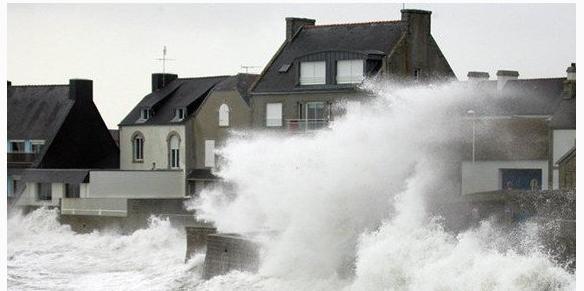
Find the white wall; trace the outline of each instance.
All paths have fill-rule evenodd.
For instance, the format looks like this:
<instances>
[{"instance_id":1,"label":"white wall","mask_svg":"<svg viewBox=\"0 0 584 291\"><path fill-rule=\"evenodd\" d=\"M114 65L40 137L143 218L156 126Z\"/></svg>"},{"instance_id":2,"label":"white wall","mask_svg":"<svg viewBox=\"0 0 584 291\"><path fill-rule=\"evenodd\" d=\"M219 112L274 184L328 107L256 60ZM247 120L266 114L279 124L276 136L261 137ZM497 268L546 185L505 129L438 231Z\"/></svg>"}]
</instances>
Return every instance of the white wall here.
<instances>
[{"instance_id":1,"label":"white wall","mask_svg":"<svg viewBox=\"0 0 584 291\"><path fill-rule=\"evenodd\" d=\"M573 147L575 146L576 130L570 129L565 130L553 130L553 154L552 161L554 169L553 170L553 182L552 180L553 189L559 189L559 169L556 168L556 162L566 153Z\"/></svg>"},{"instance_id":2,"label":"white wall","mask_svg":"<svg viewBox=\"0 0 584 291\"><path fill-rule=\"evenodd\" d=\"M151 170L154 162L156 165L156 169L169 169L169 152L167 139L172 131L178 132L180 139L180 168L184 170L186 157L185 138L185 132L184 125L166 125L162 126L120 126L120 168L123 170ZM142 162L133 162L132 135L139 130L144 135L144 151L143 149L144 158Z\"/></svg>"},{"instance_id":3,"label":"white wall","mask_svg":"<svg viewBox=\"0 0 584 291\"><path fill-rule=\"evenodd\" d=\"M163 170L161 171L90 171L89 193L83 198L183 198L185 195L185 176L184 171L176 170Z\"/></svg>"},{"instance_id":4,"label":"white wall","mask_svg":"<svg viewBox=\"0 0 584 291\"><path fill-rule=\"evenodd\" d=\"M64 197L65 189L65 185L62 183L52 183L51 185L52 197L51 201L45 200L37 200L37 183L31 182L26 182L26 187L23 193L19 198L16 204L18 206L59 206L59 199Z\"/></svg>"},{"instance_id":5,"label":"white wall","mask_svg":"<svg viewBox=\"0 0 584 291\"><path fill-rule=\"evenodd\" d=\"M464 161L462 164L462 187L461 191L463 195L472 193L499 190L501 189L501 178L500 169L542 169L542 189L547 190L548 188L548 162L545 160L533 160L531 161L478 161L473 164L472 161Z\"/></svg>"}]
</instances>

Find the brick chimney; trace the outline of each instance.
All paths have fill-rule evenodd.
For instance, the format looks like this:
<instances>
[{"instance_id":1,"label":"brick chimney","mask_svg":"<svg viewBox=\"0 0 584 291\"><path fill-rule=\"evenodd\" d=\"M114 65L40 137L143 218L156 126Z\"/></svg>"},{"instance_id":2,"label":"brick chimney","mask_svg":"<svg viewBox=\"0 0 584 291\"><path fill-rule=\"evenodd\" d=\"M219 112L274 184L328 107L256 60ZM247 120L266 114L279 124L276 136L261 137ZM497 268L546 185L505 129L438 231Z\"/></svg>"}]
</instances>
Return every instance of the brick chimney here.
<instances>
[{"instance_id":1,"label":"brick chimney","mask_svg":"<svg viewBox=\"0 0 584 291\"><path fill-rule=\"evenodd\" d=\"M473 71L469 71L467 75L469 82L476 82L489 80L490 75L489 74L488 72L483 72Z\"/></svg>"},{"instance_id":2,"label":"brick chimney","mask_svg":"<svg viewBox=\"0 0 584 291\"><path fill-rule=\"evenodd\" d=\"M571 66L567 68L566 73L567 71L567 80L571 81L575 81L576 79L576 65L575 63L571 63Z\"/></svg>"},{"instance_id":3,"label":"brick chimney","mask_svg":"<svg viewBox=\"0 0 584 291\"><path fill-rule=\"evenodd\" d=\"M69 98L73 100L82 102L87 101L91 102L93 97L93 81L86 79L69 79Z\"/></svg>"},{"instance_id":4,"label":"brick chimney","mask_svg":"<svg viewBox=\"0 0 584 291\"><path fill-rule=\"evenodd\" d=\"M315 25L315 21L314 19L302 18L288 17L284 20L286 20L286 41L290 41L296 32L304 26L307 25Z\"/></svg>"},{"instance_id":5,"label":"brick chimney","mask_svg":"<svg viewBox=\"0 0 584 291\"><path fill-rule=\"evenodd\" d=\"M166 73L153 73L152 76L152 92L163 88L167 85L174 80L178 78L178 75L174 74Z\"/></svg>"},{"instance_id":6,"label":"brick chimney","mask_svg":"<svg viewBox=\"0 0 584 291\"><path fill-rule=\"evenodd\" d=\"M7 83L7 88L11 87L11 81L8 80Z\"/></svg>"},{"instance_id":7,"label":"brick chimney","mask_svg":"<svg viewBox=\"0 0 584 291\"><path fill-rule=\"evenodd\" d=\"M501 70L497 71L497 91L501 91L507 82L507 81L512 80L517 80L519 75L520 74L516 71L504 70Z\"/></svg>"}]
</instances>

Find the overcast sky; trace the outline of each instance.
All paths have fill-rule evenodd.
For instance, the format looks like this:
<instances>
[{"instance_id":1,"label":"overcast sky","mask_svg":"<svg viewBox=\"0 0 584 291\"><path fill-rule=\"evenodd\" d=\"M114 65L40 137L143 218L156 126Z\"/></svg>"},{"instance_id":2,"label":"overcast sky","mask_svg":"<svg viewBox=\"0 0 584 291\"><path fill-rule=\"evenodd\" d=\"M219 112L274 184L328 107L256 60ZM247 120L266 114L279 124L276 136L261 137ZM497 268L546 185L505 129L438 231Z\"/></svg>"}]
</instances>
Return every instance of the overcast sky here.
<instances>
[{"instance_id":1,"label":"overcast sky","mask_svg":"<svg viewBox=\"0 0 584 291\"><path fill-rule=\"evenodd\" d=\"M168 46L168 57L176 60L168 63L167 71L186 77L234 74L242 72L241 65L264 67L285 39L285 16L314 18L318 24L322 24L400 19L401 4L126 4L8 4L7 77L15 84L66 84L70 78L86 78L94 80L94 100L108 126L114 128L142 97L150 92L150 74L162 70L162 64L154 59L161 57L163 45ZM576 48L576 10L574 4L406 4L406 8L432 10L432 34L460 80L465 80L469 70L488 71L493 79L498 69L518 70L521 78L562 77L569 63L575 62ZM260 67L253 71L260 73Z\"/></svg>"}]
</instances>

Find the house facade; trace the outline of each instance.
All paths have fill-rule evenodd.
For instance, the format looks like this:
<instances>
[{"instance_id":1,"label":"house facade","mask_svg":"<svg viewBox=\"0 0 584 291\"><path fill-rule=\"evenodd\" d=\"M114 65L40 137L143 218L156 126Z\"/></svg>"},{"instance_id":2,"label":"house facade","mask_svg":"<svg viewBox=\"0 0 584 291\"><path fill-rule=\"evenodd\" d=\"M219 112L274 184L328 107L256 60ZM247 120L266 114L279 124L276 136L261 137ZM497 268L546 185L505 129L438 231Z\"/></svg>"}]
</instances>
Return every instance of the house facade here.
<instances>
[{"instance_id":1,"label":"house facade","mask_svg":"<svg viewBox=\"0 0 584 291\"><path fill-rule=\"evenodd\" d=\"M180 78L174 74L152 74L152 91L143 98L128 114L119 125L120 168L116 170L97 170L89 172L90 188L86 196L81 199L63 199L62 214L72 216L115 216L129 219L138 209L151 209L142 205L165 204L164 213L158 213L163 210L153 207L148 215L154 213L175 218L179 217L192 219L193 215L185 210L183 206L184 200L198 193L204 186L217 180L212 171L217 166L215 151L216 147L222 144L230 130L248 127L250 123L250 110L247 92L256 75L244 74L233 76L225 76L190 78Z\"/></svg>"},{"instance_id":2,"label":"house facade","mask_svg":"<svg viewBox=\"0 0 584 291\"><path fill-rule=\"evenodd\" d=\"M286 39L265 68L251 89L252 99L252 123L255 128L284 129L291 131L316 129L328 126L335 116L342 113L335 111L336 105L346 102L363 101L357 97L363 95L358 86L367 78L383 78L397 82L424 82L455 79L454 73L431 34L431 11L403 9L401 20L362 23L315 25L315 20L300 18L286 18Z\"/></svg>"},{"instance_id":3,"label":"house facade","mask_svg":"<svg viewBox=\"0 0 584 291\"><path fill-rule=\"evenodd\" d=\"M463 195L485 192L519 190L526 191L555 190L560 188L559 160L575 146L575 63L568 68L567 77L542 79L518 79L518 71L498 71L496 81L489 81L487 73L470 72L468 85L472 92L469 97L469 103L465 104L466 116L465 137L461 167L461 191Z\"/></svg>"},{"instance_id":4,"label":"house facade","mask_svg":"<svg viewBox=\"0 0 584 291\"><path fill-rule=\"evenodd\" d=\"M17 206L57 206L61 197L78 197L87 191L88 169L103 168L117 168L119 164L119 151L93 101L92 80L71 79L68 85L13 85L9 81L7 90L8 122L7 126L8 148L7 158L8 178L8 201Z\"/></svg>"}]
</instances>

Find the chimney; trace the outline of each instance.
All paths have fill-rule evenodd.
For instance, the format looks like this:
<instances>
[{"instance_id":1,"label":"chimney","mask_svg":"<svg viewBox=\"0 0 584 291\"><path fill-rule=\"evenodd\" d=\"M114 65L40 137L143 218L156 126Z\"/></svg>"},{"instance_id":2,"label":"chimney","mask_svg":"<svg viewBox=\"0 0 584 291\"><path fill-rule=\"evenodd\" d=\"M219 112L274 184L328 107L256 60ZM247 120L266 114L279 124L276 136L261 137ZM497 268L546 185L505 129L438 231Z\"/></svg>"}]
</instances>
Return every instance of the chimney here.
<instances>
[{"instance_id":1,"label":"chimney","mask_svg":"<svg viewBox=\"0 0 584 291\"><path fill-rule=\"evenodd\" d=\"M93 81L85 79L69 79L69 98L76 101L92 101L93 95Z\"/></svg>"},{"instance_id":2,"label":"chimney","mask_svg":"<svg viewBox=\"0 0 584 291\"><path fill-rule=\"evenodd\" d=\"M401 21L406 22L407 26L407 36L406 69L406 76L417 80L424 79L429 76L431 71L430 67L429 50L431 42L431 11L411 9L403 9L401 12Z\"/></svg>"},{"instance_id":3,"label":"chimney","mask_svg":"<svg viewBox=\"0 0 584 291\"><path fill-rule=\"evenodd\" d=\"M565 81L564 80L563 97L564 99L568 99L575 98L576 96L576 67L575 63L572 63L570 67L568 67L566 71L567 73L567 77Z\"/></svg>"},{"instance_id":4,"label":"chimney","mask_svg":"<svg viewBox=\"0 0 584 291\"><path fill-rule=\"evenodd\" d=\"M501 91L505 85L507 81L512 80L517 80L519 75L520 74L516 71L504 70L501 70L497 71L497 91Z\"/></svg>"},{"instance_id":5,"label":"chimney","mask_svg":"<svg viewBox=\"0 0 584 291\"><path fill-rule=\"evenodd\" d=\"M163 88L168 84L179 77L175 74L163 73L153 73L152 76L152 92Z\"/></svg>"},{"instance_id":6,"label":"chimney","mask_svg":"<svg viewBox=\"0 0 584 291\"><path fill-rule=\"evenodd\" d=\"M476 82L489 80L489 73L487 72L470 71L467 75L469 83L470 82Z\"/></svg>"},{"instance_id":7,"label":"chimney","mask_svg":"<svg viewBox=\"0 0 584 291\"><path fill-rule=\"evenodd\" d=\"M290 41L296 32L304 26L307 25L315 25L315 21L314 19L302 18L288 17L284 20L286 20L286 41Z\"/></svg>"},{"instance_id":8,"label":"chimney","mask_svg":"<svg viewBox=\"0 0 584 291\"><path fill-rule=\"evenodd\" d=\"M567 80L570 81L575 81L576 79L576 65L575 63L571 63L571 66L567 68L566 73L567 71Z\"/></svg>"}]
</instances>

